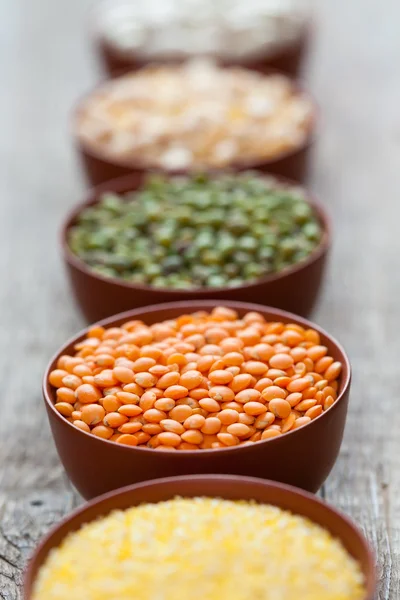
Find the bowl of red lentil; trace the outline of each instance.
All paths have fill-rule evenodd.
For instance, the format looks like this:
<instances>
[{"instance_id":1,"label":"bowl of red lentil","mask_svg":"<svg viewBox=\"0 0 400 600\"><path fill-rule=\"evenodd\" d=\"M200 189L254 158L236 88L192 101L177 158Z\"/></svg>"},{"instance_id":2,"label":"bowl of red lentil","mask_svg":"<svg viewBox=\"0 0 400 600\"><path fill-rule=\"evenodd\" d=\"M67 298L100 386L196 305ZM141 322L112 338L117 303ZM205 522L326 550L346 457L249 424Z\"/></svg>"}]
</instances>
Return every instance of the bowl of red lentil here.
<instances>
[{"instance_id":1,"label":"bowl of red lentil","mask_svg":"<svg viewBox=\"0 0 400 600\"><path fill-rule=\"evenodd\" d=\"M61 235L63 257L72 290L79 306L88 322L93 322L124 311L148 305L183 300L214 299L250 302L254 301L305 316L309 315L316 303L323 283L332 236L329 216L324 206L306 190L291 182L256 172L206 174L207 181L198 185L179 205L178 196L182 179L190 186L194 176L178 177L175 189L175 177L164 175L166 204L161 205L157 195L154 214L148 216L141 230L137 230L132 220L143 218L143 204L147 201L151 183L149 174L138 173L102 184L89 191L84 202L76 206L65 219ZM196 201L197 196L202 203L209 183L222 187L226 178L228 183L221 193L228 206L223 209L214 198L210 208L203 209ZM99 264L110 259L124 262L137 260L134 269L111 271L107 265ZM270 193L283 194L289 203L270 210L256 202L275 202L276 198L268 197ZM112 205L106 207L107 220L93 220L93 208L100 208L110 196ZM94 234L82 249L82 222L91 218L89 225ZM255 184L270 187L253 195L244 190L250 176ZM174 219L175 229L167 232L170 238L159 240L158 235L165 235L165 216ZM110 241L113 247L122 246L122 236L129 237L120 254L111 256ZM219 225L198 224L195 219L213 219L216 215L220 220ZM130 214L120 216L121 199L131 204ZM194 271L208 271L207 279L192 279ZM238 214L245 218L245 230L236 230ZM289 219L290 233L276 234L276 230L287 226ZM118 228L120 233L112 241L107 233ZM236 193L244 194L239 200L241 206L234 204ZM271 263L276 255L279 241L279 264ZM150 260L151 278L146 277L146 266ZM201 249L204 235L208 236L205 249ZM90 261L93 256L101 259L91 266ZM210 258L217 261L216 266L208 265ZM181 216L187 219L183 225L179 221ZM144 245L136 247L138 237ZM247 269L256 269L249 276ZM124 219L129 222L120 229ZM171 253L176 264L171 265ZM98 236L106 233L99 243ZM207 190L210 197L215 190ZM191 240L184 238L187 231ZM176 215L181 210L188 213ZM285 212L285 221L280 217Z\"/></svg>"},{"instance_id":2,"label":"bowl of red lentil","mask_svg":"<svg viewBox=\"0 0 400 600\"><path fill-rule=\"evenodd\" d=\"M24 600L52 600L56 589L59 600L84 597L88 600L103 598L106 584L120 600L130 599L133 586L138 600L157 598L162 590L166 600L183 597L215 599L228 596L234 600L257 597L261 600L276 598L303 598L309 600L373 600L376 586L375 559L369 544L359 529L344 515L315 496L290 486L248 477L203 475L161 479L130 486L105 495L80 507L50 531L37 548L27 568L24 581ZM167 552L168 560L160 558ZM117 552L120 560L114 560Z\"/></svg>"},{"instance_id":3,"label":"bowl of red lentil","mask_svg":"<svg viewBox=\"0 0 400 600\"><path fill-rule=\"evenodd\" d=\"M350 365L344 350L328 333L306 320L286 312L249 303L208 301L188 301L154 306L127 312L105 320L81 332L63 346L52 359L44 375L43 390L46 409L60 458L73 484L86 499L126 485L157 477L214 472L254 476L288 483L314 492L321 486L335 463L341 444L346 418L350 384Z\"/></svg>"},{"instance_id":4,"label":"bowl of red lentil","mask_svg":"<svg viewBox=\"0 0 400 600\"><path fill-rule=\"evenodd\" d=\"M178 64L152 64L102 83L79 101L73 114L72 131L76 146L89 182L94 185L136 172L160 169L168 173L191 172L201 169L234 169L238 171L253 168L301 182L306 178L309 153L314 138L317 112L313 98L296 82L278 72L261 73L238 67L225 67L204 61L197 60Z\"/></svg>"}]
</instances>

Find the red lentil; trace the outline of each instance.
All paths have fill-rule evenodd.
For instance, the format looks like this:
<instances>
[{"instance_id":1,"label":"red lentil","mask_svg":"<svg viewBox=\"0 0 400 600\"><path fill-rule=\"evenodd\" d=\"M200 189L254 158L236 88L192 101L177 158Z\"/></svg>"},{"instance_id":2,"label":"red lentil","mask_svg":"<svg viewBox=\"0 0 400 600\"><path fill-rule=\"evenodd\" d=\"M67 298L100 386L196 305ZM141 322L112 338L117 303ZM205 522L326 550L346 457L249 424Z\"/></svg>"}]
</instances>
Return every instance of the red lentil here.
<instances>
[{"instance_id":1,"label":"red lentil","mask_svg":"<svg viewBox=\"0 0 400 600\"><path fill-rule=\"evenodd\" d=\"M328 354L327 346L322 345L318 332L293 324L266 321L259 313L249 313L240 320L235 311L219 306L210 313L200 312L149 326L136 320L113 328L92 327L84 340L75 345L75 356L61 356L49 377L50 384L56 388L55 409L76 427L99 437L121 444L167 450L219 449L276 437L309 423L331 407L337 399L342 365Z\"/></svg>"}]
</instances>

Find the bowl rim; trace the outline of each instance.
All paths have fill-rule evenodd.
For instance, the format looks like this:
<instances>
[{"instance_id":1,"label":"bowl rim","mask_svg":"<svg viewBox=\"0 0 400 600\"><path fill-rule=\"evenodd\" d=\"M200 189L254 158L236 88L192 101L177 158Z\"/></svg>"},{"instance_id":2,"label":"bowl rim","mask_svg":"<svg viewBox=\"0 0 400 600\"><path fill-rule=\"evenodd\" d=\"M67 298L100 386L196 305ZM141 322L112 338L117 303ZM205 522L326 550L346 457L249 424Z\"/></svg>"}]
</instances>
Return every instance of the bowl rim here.
<instances>
[{"instance_id":1,"label":"bowl rim","mask_svg":"<svg viewBox=\"0 0 400 600\"><path fill-rule=\"evenodd\" d=\"M80 95L73 105L70 116L70 130L76 146L82 153L92 159L106 163L113 166L133 171L147 171L155 169L168 174L189 174L195 172L196 168L188 169L166 169L140 160L139 156L131 160L127 159L118 159L111 156L105 151L95 147L79 135L77 124L83 109L88 100L95 94L111 85L118 79L137 75L141 72L155 68L172 68L174 64L164 63L159 60L152 60L137 68L126 71L125 69L111 77L105 76L89 90ZM220 169L214 167L215 170L231 169L240 171L250 169L265 169L308 150L315 143L317 125L320 113L319 106L306 85L302 81L274 68L267 68L264 73L258 75L262 77L268 77L272 75L278 75L289 81L292 90L310 103L311 111L309 123L303 140L291 148L280 152L267 159L243 160L233 161ZM218 65L220 69L239 69L254 73L254 70L243 65L237 64L225 65ZM202 170L213 170L212 165L205 165ZM190 62L190 59L183 62Z\"/></svg>"},{"instance_id":2,"label":"bowl rim","mask_svg":"<svg viewBox=\"0 0 400 600\"><path fill-rule=\"evenodd\" d=\"M184 297L195 299L198 294L207 294L210 299L217 293L247 289L253 289L265 284L272 284L305 269L318 260L329 251L332 244L332 221L324 205L305 187L289 179L256 171L257 175L260 179L273 179L284 187L290 187L300 188L304 194L304 199L312 209L320 224L322 231L322 235L318 244L306 258L278 272L265 275L231 288L227 286L209 288L205 287L199 287L187 289L160 287L127 281L114 277L106 277L94 271L80 258L72 252L68 242L68 233L75 223L78 217L86 208L98 204L101 195L108 192L121 194L136 193L142 189L146 179L154 175L160 175L170 178L180 176L176 173L167 175L159 170L149 170L137 186L137 174L133 174L119 177L90 188L85 195L85 200L77 204L68 212L61 226L60 235L60 241L63 259L70 265L88 277L128 290L141 290L145 292L160 293L175 299L177 294ZM205 173L213 178L232 172L226 170L221 172L207 171ZM132 186L132 190L124 191L127 186Z\"/></svg>"},{"instance_id":3,"label":"bowl rim","mask_svg":"<svg viewBox=\"0 0 400 600\"><path fill-rule=\"evenodd\" d=\"M24 599L28 600L27 591L29 590L29 599L32 593L32 588L35 581L33 571L38 569L43 563L37 565L38 556L56 533L76 518L82 515L95 506L138 490L149 487L162 487L167 483L173 484L183 482L195 481L199 483L212 483L220 481L229 482L243 489L243 500L250 500L246 495L246 487L256 484L262 488L279 491L304 500L310 505L322 507L339 521L344 522L361 544L367 558L367 564L365 582L365 597L361 600L372 600L375 592L377 579L374 552L369 542L358 525L352 519L332 505L314 494L291 485L269 480L246 476L222 474L201 474L199 475L185 475L153 479L126 486L101 495L83 504L64 517L50 529L37 545L24 571L23 582ZM108 515L113 510L118 510L117 506L97 516L97 518ZM210 493L203 497L220 497L224 499L223 495L214 494ZM70 533L75 530L69 529L63 539ZM311 522L316 523L311 517L307 517ZM289 510L293 514L300 514L293 510ZM84 523L92 523L93 518ZM324 525L318 524L323 528L329 530ZM146 501L152 504L159 502ZM340 535L335 537L341 541ZM275 502L274 506L281 506Z\"/></svg>"},{"instance_id":4,"label":"bowl rim","mask_svg":"<svg viewBox=\"0 0 400 600\"><path fill-rule=\"evenodd\" d=\"M123 312L99 321L95 324L106 327L112 326L117 322L138 318L145 320L147 316L160 311L171 309L182 309L182 314L209 309L222 305L235 310L255 311L272 315L278 319L299 324L305 327L314 329L327 338L343 358L344 367L342 371L344 378L341 385L341 390L332 406L302 427L287 432L279 436L254 442L254 445L284 443L288 436L302 435L302 432L336 410L341 402L345 399L350 387L352 374L350 362L346 352L339 342L322 328L304 318L283 310L271 307L265 307L261 305L236 301L223 301L218 300L199 300L170 302L151 305ZM93 435L76 427L58 412L55 408L53 399L55 395L54 389L49 382L49 374L54 368L59 357L64 354L66 349L85 337L91 325L88 325L62 345L52 357L46 367L42 382L42 391L44 400L47 407L65 427L69 427L78 434L87 436L93 444L100 443L115 447L116 443ZM203 455L219 453L231 454L242 453L251 449L252 445L211 449L184 450L185 452L178 452L174 449L163 451L172 460L179 460L179 455L190 456ZM129 452L158 452L153 448L138 446L116 445Z\"/></svg>"}]
</instances>

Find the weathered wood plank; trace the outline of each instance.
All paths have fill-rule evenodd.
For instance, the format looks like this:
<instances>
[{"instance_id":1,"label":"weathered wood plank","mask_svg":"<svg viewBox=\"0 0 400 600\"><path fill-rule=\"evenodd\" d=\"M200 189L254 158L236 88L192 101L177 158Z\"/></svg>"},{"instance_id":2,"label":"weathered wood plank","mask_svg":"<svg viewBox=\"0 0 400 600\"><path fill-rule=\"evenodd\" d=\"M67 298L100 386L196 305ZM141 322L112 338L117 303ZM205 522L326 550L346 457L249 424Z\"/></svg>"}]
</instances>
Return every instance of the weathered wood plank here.
<instances>
[{"instance_id":1,"label":"weathered wood plank","mask_svg":"<svg viewBox=\"0 0 400 600\"><path fill-rule=\"evenodd\" d=\"M376 548L380 578L378 597L382 600L393 600L400 597L399 570L399 479L398 463L400 440L397 434L396 383L397 363L394 336L400 324L400 315L397 306L400 288L399 270L396 266L400 243L396 225L400 214L400 207L396 195L400 183L398 134L400 85L395 76L395 57L400 58L400 41L395 23L400 13L400 6L395 0L377 3L369 0L363 2L337 3L319 2L319 29L308 75L322 108L322 133L316 151L312 182L314 188L331 208L336 234L329 279L316 319L340 339L350 354L354 372L351 400L344 444L337 464L325 487L325 497L356 520Z\"/></svg>"},{"instance_id":2,"label":"weathered wood plank","mask_svg":"<svg viewBox=\"0 0 400 600\"><path fill-rule=\"evenodd\" d=\"M340 458L324 489L324 495L358 522L378 550L378 562L381 574L379 600L397 600L400 596L400 502L397 491L400 485L400 439L397 433L400 423L396 402L398 389L398 348L400 277L398 266L400 206L396 193L400 186L400 83L397 74L400 52L398 29L400 6L397 0L334 2L323 0L317 3L317 34L306 76L321 106L321 126L310 185L331 208L336 236L327 284L315 319L338 337L349 351L354 367L353 390L345 439ZM94 64L84 39L85 14L91 0L60 2L49 0L5 0L0 5L0 59L2 75L0 157L0 319L2 406L0 421L0 599L20 600L21 569L40 536L80 501L64 475L52 444L40 396L40 380L47 360L60 343L83 324L70 297L58 253L57 240L58 227L68 207L78 200L82 189L67 129L68 112L75 99L96 80Z\"/></svg>"},{"instance_id":3,"label":"weathered wood plank","mask_svg":"<svg viewBox=\"0 0 400 600\"><path fill-rule=\"evenodd\" d=\"M71 510L78 500L58 460L43 411L40 387L43 370L51 354L65 337L80 328L82 322L70 298L59 256L57 241L58 229L66 209L80 198L82 186L76 168L67 129L68 113L77 96L96 79L82 36L85 10L90 2L55 3L50 0L8 0L0 4L0 29L2 88L0 99L1 136L0 141L0 234L2 241L0 264L1 361L0 370L3 392L0 425L0 599L19 600L22 569L34 546L50 526Z\"/></svg>"}]
</instances>

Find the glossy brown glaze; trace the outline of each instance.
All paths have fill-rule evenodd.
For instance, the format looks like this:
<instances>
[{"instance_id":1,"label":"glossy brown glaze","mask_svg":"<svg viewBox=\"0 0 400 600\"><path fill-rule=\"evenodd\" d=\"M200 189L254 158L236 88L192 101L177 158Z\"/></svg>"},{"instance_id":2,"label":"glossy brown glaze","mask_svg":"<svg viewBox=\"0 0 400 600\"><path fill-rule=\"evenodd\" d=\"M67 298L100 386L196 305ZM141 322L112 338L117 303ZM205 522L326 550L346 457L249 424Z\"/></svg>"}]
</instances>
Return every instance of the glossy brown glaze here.
<instances>
[{"instance_id":1,"label":"glossy brown glaze","mask_svg":"<svg viewBox=\"0 0 400 600\"><path fill-rule=\"evenodd\" d=\"M254 500L260 503L271 504L307 518L329 531L335 538L339 539L351 556L359 563L364 576L366 592L364 600L373 600L376 587L375 562L374 555L367 541L357 527L346 517L314 496L292 487L279 484L273 482L241 477L204 475L197 476L162 479L128 487L103 496L83 506L66 518L45 537L36 550L26 570L24 582L24 600L31 600L35 580L39 570L51 550L59 545L68 534L77 530L83 525L108 514L115 509L124 510L142 503L154 503L171 499L176 496L187 497L217 497L229 500Z\"/></svg>"},{"instance_id":2,"label":"glossy brown glaze","mask_svg":"<svg viewBox=\"0 0 400 600\"><path fill-rule=\"evenodd\" d=\"M242 316L249 311L258 311L270 320L297 323L307 328L312 327L320 332L322 343L328 347L329 354L343 365L337 401L325 412L305 426L278 437L245 446L214 450L176 451L159 452L149 448L123 446L94 436L75 427L54 409L55 390L48 382L48 374L55 368L59 355L72 353L75 344L85 337L86 330L81 332L63 346L52 359L44 375L43 391L46 408L55 443L61 460L72 482L81 494L87 499L117 488L145 480L168 476L205 473L224 473L253 476L288 483L312 492L317 491L329 474L335 462L341 445L347 412L351 376L348 358L339 344L322 329L306 320L279 310L258 305L226 301L224 305L234 309ZM130 319L139 319L150 324L200 310L211 310L219 302L210 300L165 304L127 312L101 322L105 326L118 326Z\"/></svg>"},{"instance_id":3,"label":"glossy brown glaze","mask_svg":"<svg viewBox=\"0 0 400 600\"><path fill-rule=\"evenodd\" d=\"M70 251L67 241L68 230L76 221L77 217L85 207L96 203L103 192L108 191L123 193L139 189L145 176L142 172L133 175L103 184L90 191L86 201L78 206L68 215L63 227L61 241L64 261L75 298L88 322L92 322L130 309L158 303L197 299L212 299L254 302L270 306L275 306L305 316L309 315L317 299L322 282L331 241L331 232L329 219L324 208L309 195L309 201L319 218L324 233L320 244L307 259L277 274L272 274L236 288L203 288L191 290L183 290L160 288L126 282L115 278L106 278L92 271L86 264Z\"/></svg>"},{"instance_id":4,"label":"glossy brown glaze","mask_svg":"<svg viewBox=\"0 0 400 600\"><path fill-rule=\"evenodd\" d=\"M256 169L260 171L299 182L303 182L307 176L309 159L313 144L317 122L318 112L315 102L308 92L297 82L293 81L293 87L307 97L314 107L313 113L307 137L303 143L291 150L278 154L272 159L256 162L240 161L230 164L229 168L235 171L241 171L249 169ZM76 106L73 116L73 128L72 132L74 143L87 178L90 184L94 186L122 177L133 174L142 175L152 170L147 163L141 163L139 159L134 162L130 162L113 158L100 150L96 150L83 140L80 139L74 130L75 120L79 118L81 102L94 91L92 89ZM279 73L279 71L266 66L262 69L265 74ZM101 88L101 83L96 89ZM124 75L124 72L118 74ZM147 65L139 65L143 67Z\"/></svg>"},{"instance_id":5,"label":"glossy brown glaze","mask_svg":"<svg viewBox=\"0 0 400 600\"><path fill-rule=\"evenodd\" d=\"M140 175L149 170L147 167L138 165L134 166L125 165L121 162L117 162L100 155L95 152L76 138L75 142L87 179L91 185L97 185L108 181L114 179L136 173ZM249 169L257 169L264 172L301 182L305 180L307 175L309 154L311 147L311 140L308 140L305 145L273 160L263 163L234 164L231 168L237 171L241 171Z\"/></svg>"},{"instance_id":6,"label":"glossy brown glaze","mask_svg":"<svg viewBox=\"0 0 400 600\"><path fill-rule=\"evenodd\" d=\"M285 45L273 52L261 54L247 59L235 61L226 59L217 61L223 66L239 66L263 73L268 72L271 68L282 72L292 76L297 76L306 53L311 32L310 29L304 29L302 35L295 41ZM95 36L95 46L103 69L108 76L113 77L119 75L124 72L141 68L146 65L149 61L140 57L136 54L119 50L100 36ZM174 59L167 59L166 62L178 63L185 59L179 57Z\"/></svg>"}]
</instances>

